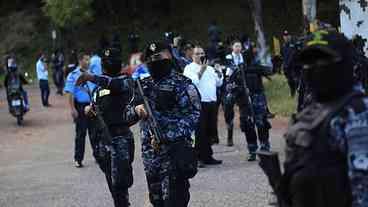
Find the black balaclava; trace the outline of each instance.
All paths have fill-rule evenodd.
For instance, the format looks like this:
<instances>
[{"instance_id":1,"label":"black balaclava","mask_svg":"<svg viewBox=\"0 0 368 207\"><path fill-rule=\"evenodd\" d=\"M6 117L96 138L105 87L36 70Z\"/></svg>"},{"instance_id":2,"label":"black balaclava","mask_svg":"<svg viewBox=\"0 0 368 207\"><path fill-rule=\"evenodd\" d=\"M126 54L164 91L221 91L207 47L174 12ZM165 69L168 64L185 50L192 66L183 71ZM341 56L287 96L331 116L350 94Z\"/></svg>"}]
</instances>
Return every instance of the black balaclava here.
<instances>
[{"instance_id":1,"label":"black balaclava","mask_svg":"<svg viewBox=\"0 0 368 207\"><path fill-rule=\"evenodd\" d=\"M116 48L109 48L105 49L102 55L102 64L104 72L108 75L113 77L118 76L121 74L122 61L121 58L121 53L120 49Z\"/></svg>"},{"instance_id":2,"label":"black balaclava","mask_svg":"<svg viewBox=\"0 0 368 207\"><path fill-rule=\"evenodd\" d=\"M301 62L305 73L306 82L311 89L312 94L317 102L327 102L335 100L351 91L354 83L353 72L353 48L351 42L341 34L335 32L317 31L317 36L314 32L307 43L307 47L303 50L299 56Z\"/></svg>"},{"instance_id":3,"label":"black balaclava","mask_svg":"<svg viewBox=\"0 0 368 207\"><path fill-rule=\"evenodd\" d=\"M150 74L153 79L158 80L170 74L170 73L172 69L172 63L170 59L164 59L162 60L153 61L148 63L147 62L147 66Z\"/></svg>"},{"instance_id":4,"label":"black balaclava","mask_svg":"<svg viewBox=\"0 0 368 207\"><path fill-rule=\"evenodd\" d=\"M149 72L151 76L154 80L159 80L164 77L170 74L172 70L172 60L161 56L160 52L162 52L166 50L170 52L171 50L169 46L166 43L162 42L154 42L150 44L149 44L145 51L145 59Z\"/></svg>"}]
</instances>

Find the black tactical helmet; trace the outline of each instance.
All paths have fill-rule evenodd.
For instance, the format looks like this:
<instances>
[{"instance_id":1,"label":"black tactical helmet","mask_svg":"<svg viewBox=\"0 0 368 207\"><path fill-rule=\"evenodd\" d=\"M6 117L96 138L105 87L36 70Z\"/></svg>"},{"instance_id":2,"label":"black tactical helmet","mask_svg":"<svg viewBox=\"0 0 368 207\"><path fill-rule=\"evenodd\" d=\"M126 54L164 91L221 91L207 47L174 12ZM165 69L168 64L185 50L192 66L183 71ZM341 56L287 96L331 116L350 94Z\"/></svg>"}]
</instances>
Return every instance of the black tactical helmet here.
<instances>
[{"instance_id":1,"label":"black tactical helmet","mask_svg":"<svg viewBox=\"0 0 368 207\"><path fill-rule=\"evenodd\" d=\"M166 42L159 41L156 41L149 43L145 50L144 55L144 59L146 63L149 72L151 76L154 80L158 80L167 75L170 74L171 71L173 67L172 63L172 59L170 46L165 43ZM170 55L167 54L170 53Z\"/></svg>"},{"instance_id":2,"label":"black tactical helmet","mask_svg":"<svg viewBox=\"0 0 368 207\"><path fill-rule=\"evenodd\" d=\"M105 72L106 73L109 75L116 76L114 75L119 75L121 71L122 60L121 57L121 50L117 48L111 47L104 49L102 53L102 65Z\"/></svg>"},{"instance_id":3,"label":"black tactical helmet","mask_svg":"<svg viewBox=\"0 0 368 207\"><path fill-rule=\"evenodd\" d=\"M307 83L310 87L317 101L324 102L334 100L352 90L354 82L353 73L353 61L354 49L352 43L342 34L332 31L319 30L311 34L312 35L306 39L304 50L303 48L299 55L299 59L305 73Z\"/></svg>"},{"instance_id":4,"label":"black tactical helmet","mask_svg":"<svg viewBox=\"0 0 368 207\"><path fill-rule=\"evenodd\" d=\"M171 54L171 50L169 45L162 41L154 41L150 43L149 43L146 48L144 52L144 59L146 62L150 62L157 61L162 59L159 53L163 51L168 50Z\"/></svg>"}]
</instances>

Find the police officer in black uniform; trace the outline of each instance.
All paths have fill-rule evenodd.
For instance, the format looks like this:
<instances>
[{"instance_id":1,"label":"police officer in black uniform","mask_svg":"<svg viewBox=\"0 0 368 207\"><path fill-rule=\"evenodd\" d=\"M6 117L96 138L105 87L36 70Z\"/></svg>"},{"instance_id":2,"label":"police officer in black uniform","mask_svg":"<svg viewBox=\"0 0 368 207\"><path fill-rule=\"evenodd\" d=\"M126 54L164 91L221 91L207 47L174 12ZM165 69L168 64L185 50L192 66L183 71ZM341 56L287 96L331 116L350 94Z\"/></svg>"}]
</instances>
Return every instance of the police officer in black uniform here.
<instances>
[{"instance_id":1,"label":"police officer in black uniform","mask_svg":"<svg viewBox=\"0 0 368 207\"><path fill-rule=\"evenodd\" d=\"M125 207L130 206L128 192L128 188L132 186L133 182L132 168L132 164L134 157L134 145L133 134L129 128L138 121L138 119L131 104L134 96L134 84L129 77L121 74L121 53L120 49L114 48L108 48L103 51L102 61L104 76L94 76L86 73L81 76L78 81L80 83L87 81L95 82L98 86L93 95L93 105L85 109L85 113L92 115L96 115L95 121L96 126L96 136L99 141L97 161L100 167L105 174L110 191L114 201L115 207Z\"/></svg>"},{"instance_id":2,"label":"police officer in black uniform","mask_svg":"<svg viewBox=\"0 0 368 207\"><path fill-rule=\"evenodd\" d=\"M233 68L232 73L228 79L226 87L225 103L237 104L239 106L240 118L240 127L245 134L248 146L248 150L249 154L248 161L256 161L256 152L258 148L257 139L259 140L260 150L270 151L269 132L271 125L267 119L267 104L262 80L262 76L270 74L270 68L262 66L256 62L254 58L250 58L233 53L227 56L230 62L229 66ZM234 115L232 108L227 108L231 110L224 115L228 123L232 123ZM241 47L240 41L236 40L232 43L234 47ZM249 92L247 95L246 91L246 87ZM232 144L231 138L230 140L230 144Z\"/></svg>"}]
</instances>

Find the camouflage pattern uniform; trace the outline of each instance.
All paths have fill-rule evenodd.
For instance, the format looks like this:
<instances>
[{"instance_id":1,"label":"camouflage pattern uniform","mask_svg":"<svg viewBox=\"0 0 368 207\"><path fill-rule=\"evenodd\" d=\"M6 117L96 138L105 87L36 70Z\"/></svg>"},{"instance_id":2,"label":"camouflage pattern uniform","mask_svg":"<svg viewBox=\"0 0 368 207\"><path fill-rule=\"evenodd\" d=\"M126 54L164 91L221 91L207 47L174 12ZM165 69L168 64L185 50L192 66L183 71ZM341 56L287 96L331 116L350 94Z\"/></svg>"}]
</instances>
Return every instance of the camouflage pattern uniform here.
<instances>
[{"instance_id":1,"label":"camouflage pattern uniform","mask_svg":"<svg viewBox=\"0 0 368 207\"><path fill-rule=\"evenodd\" d=\"M134 142L133 135L130 131L130 133L124 136L119 136L113 137L111 144L105 144L100 141L98 147L98 158L96 159L99 165L100 169L104 172L106 179L108 183L108 186L113 198L115 207L121 207L130 206L129 201L129 197L128 188L132 186L133 182L132 165L134 158Z\"/></svg>"},{"instance_id":2,"label":"camouflage pattern uniform","mask_svg":"<svg viewBox=\"0 0 368 207\"><path fill-rule=\"evenodd\" d=\"M121 76L116 78L112 78L107 76L95 76L95 81L99 87L94 91L93 100L94 107L98 107L111 136L111 142L102 136L107 136L101 131L96 130L96 137L99 141L97 148L97 154L96 159L107 180L108 186L113 198L115 207L130 207L128 189L133 185L133 176L132 163L134 159L134 143L133 134L129 128L132 125L138 121L138 117L135 113L134 108L131 103L133 99L132 98L134 85L131 79L126 76ZM96 120L93 124L100 124ZM98 126L94 128L102 130Z\"/></svg>"},{"instance_id":3,"label":"camouflage pattern uniform","mask_svg":"<svg viewBox=\"0 0 368 207\"><path fill-rule=\"evenodd\" d=\"M140 124L141 128L142 151L142 155L144 167L148 184L149 194L150 201L154 207L162 207L160 206L170 207L174 206L178 207L187 206L190 197L189 192L189 183L188 179L184 179L176 175L169 153L173 143L182 142L185 144L192 144L191 135L198 123L200 112L200 96L196 88L189 79L172 71L169 75L156 82L152 78L148 78L142 81L142 85L144 93L151 105L153 114L157 120L161 132L163 136L163 143L158 151L154 150L151 144L151 139L149 135L148 121L142 120Z\"/></svg>"},{"instance_id":4,"label":"camouflage pattern uniform","mask_svg":"<svg viewBox=\"0 0 368 207\"><path fill-rule=\"evenodd\" d=\"M252 108L254 115L252 118L251 112L246 100L247 98L245 94L242 80L241 75L240 69L234 70L234 72L228 82L226 88L225 103L231 103L235 102L239 107L240 117L240 126L243 132L245 133L248 145L248 150L250 154L254 153L258 149L256 127L258 132L258 139L260 142L261 150L270 150L269 135L269 130L271 126L267 119L267 104L265 95L263 91L263 84L258 80L262 81L260 75L256 74L250 74L246 73L246 78L247 86L250 92L250 96L252 104ZM228 118L228 124L233 117Z\"/></svg>"},{"instance_id":5,"label":"camouflage pattern uniform","mask_svg":"<svg viewBox=\"0 0 368 207\"><path fill-rule=\"evenodd\" d=\"M360 104L360 109L356 109L352 104L348 105L344 108L343 112L333 118L330 123L330 133L331 137L330 142L332 148L337 150L344 154L347 158L348 166L348 173L351 185L353 198L352 207L359 207L368 206L368 98L362 98Z\"/></svg>"}]
</instances>

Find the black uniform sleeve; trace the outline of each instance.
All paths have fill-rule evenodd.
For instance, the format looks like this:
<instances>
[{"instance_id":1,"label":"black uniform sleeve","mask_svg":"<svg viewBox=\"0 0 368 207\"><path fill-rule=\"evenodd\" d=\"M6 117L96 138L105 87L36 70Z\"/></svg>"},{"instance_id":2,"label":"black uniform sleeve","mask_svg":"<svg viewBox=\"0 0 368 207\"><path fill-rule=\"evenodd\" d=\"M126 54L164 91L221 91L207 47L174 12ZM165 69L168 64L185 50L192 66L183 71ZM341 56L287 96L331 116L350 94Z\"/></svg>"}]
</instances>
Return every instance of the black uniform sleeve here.
<instances>
[{"instance_id":1,"label":"black uniform sleeve","mask_svg":"<svg viewBox=\"0 0 368 207\"><path fill-rule=\"evenodd\" d=\"M114 78L106 76L100 75L102 76L96 75L95 74L93 82L97 85L102 88L108 89L112 91L112 93L121 93L128 92L131 90L132 84L129 82L133 81L129 78L128 77L124 78Z\"/></svg>"},{"instance_id":2,"label":"black uniform sleeve","mask_svg":"<svg viewBox=\"0 0 368 207\"><path fill-rule=\"evenodd\" d=\"M138 91L135 86L136 85L134 81L130 78L129 79L127 82L127 86L130 90L130 92L132 97L132 101L128 104L125 111L125 115L128 126L131 126L137 123L140 119L138 115L136 114L135 110L135 106L136 106L140 103L139 94L136 92Z\"/></svg>"}]
</instances>

